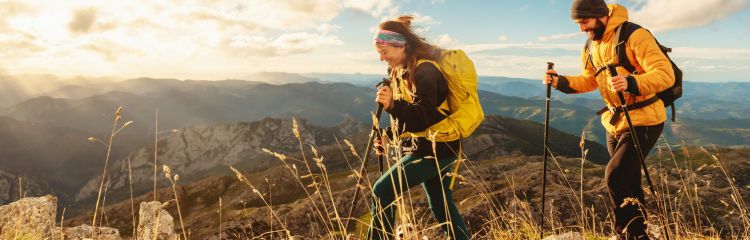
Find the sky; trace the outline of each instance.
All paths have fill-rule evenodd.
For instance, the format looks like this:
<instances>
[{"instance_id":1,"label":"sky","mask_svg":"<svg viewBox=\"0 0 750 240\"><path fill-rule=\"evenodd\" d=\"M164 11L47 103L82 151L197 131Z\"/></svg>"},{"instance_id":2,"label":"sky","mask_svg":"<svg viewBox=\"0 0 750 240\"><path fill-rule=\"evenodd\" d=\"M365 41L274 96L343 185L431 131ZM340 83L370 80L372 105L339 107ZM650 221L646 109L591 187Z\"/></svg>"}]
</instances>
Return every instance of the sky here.
<instances>
[{"instance_id":1,"label":"sky","mask_svg":"<svg viewBox=\"0 0 750 240\"><path fill-rule=\"evenodd\" d=\"M447 49L464 49L474 61L479 75L530 78L541 78L548 61L553 61L561 74L576 74L580 72L580 51L586 39L569 17L570 0L402 0L184 0L76 1L0 0L0 74L16 75L31 74L51 74L61 76L86 76L128 78L143 77L211 80L242 79L257 72L322 73L356 73L379 74L384 72L386 64L380 61L373 47L372 38L379 22L404 14L415 15L414 28L430 42ZM650 29L661 43L674 49L671 55L685 73L685 80L709 82L750 81L746 76L750 75L750 0L607 0L628 7L630 20Z\"/></svg>"}]
</instances>

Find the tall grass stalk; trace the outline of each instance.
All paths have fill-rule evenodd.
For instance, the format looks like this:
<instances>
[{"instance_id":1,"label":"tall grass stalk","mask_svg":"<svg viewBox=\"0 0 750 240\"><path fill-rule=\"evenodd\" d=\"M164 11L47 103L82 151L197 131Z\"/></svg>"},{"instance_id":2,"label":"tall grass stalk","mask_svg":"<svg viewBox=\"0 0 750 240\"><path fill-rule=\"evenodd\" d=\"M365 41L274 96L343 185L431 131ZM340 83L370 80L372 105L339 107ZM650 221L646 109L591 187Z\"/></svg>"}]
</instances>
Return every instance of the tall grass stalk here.
<instances>
[{"instance_id":1,"label":"tall grass stalk","mask_svg":"<svg viewBox=\"0 0 750 240\"><path fill-rule=\"evenodd\" d=\"M135 216L135 210L132 181L132 176L131 159L129 158L127 159L128 171L128 181L130 197L131 212L132 220L132 231L135 232L137 227L137 224ZM138 239L134 239L132 240L136 240Z\"/></svg>"},{"instance_id":2,"label":"tall grass stalk","mask_svg":"<svg viewBox=\"0 0 750 240\"><path fill-rule=\"evenodd\" d=\"M100 203L102 199L102 193L104 186L105 181L108 177L108 165L111 154L112 144L114 138L117 133L121 130L128 126L132 122L127 122L121 126L118 130L117 126L122 117L123 108L119 107L116 111L114 115L113 126L109 138L108 142L106 145L107 148L106 153L105 162L104 166L100 180L100 184L95 207L95 210L93 214L92 227L97 226L97 216L99 211ZM90 136L89 140L94 142L95 138L91 137ZM93 232L92 237L93 239Z\"/></svg>"},{"instance_id":3,"label":"tall grass stalk","mask_svg":"<svg viewBox=\"0 0 750 240\"><path fill-rule=\"evenodd\" d=\"M157 169L158 163L157 165L158 145L158 133L159 135L158 126L158 109L156 109L155 112L155 122L154 137L153 158L153 201L157 202L157 184L156 186L157 180Z\"/></svg>"},{"instance_id":4,"label":"tall grass stalk","mask_svg":"<svg viewBox=\"0 0 750 240\"><path fill-rule=\"evenodd\" d=\"M240 172L235 168L230 166L230 168L236 175L239 181L249 186L251 190L251 191L257 195L264 203L268 208L280 225L287 238L291 238L292 236L290 232L283 222L265 199L260 191L252 185L248 179Z\"/></svg>"},{"instance_id":5,"label":"tall grass stalk","mask_svg":"<svg viewBox=\"0 0 750 240\"><path fill-rule=\"evenodd\" d=\"M169 181L173 190L174 195L174 199L176 204L179 218L182 232L185 240L189 239L188 233L187 235L186 230L184 223L183 217L181 211L180 203L178 193L176 189L177 182L179 181L179 176L180 175L176 174L172 177L172 172L170 167L166 165L163 165L163 171L165 175L165 176Z\"/></svg>"},{"instance_id":6,"label":"tall grass stalk","mask_svg":"<svg viewBox=\"0 0 750 240\"><path fill-rule=\"evenodd\" d=\"M293 133L295 137L298 141L301 157L305 167L307 171L307 175L304 175L303 178L307 178L309 177L312 182L307 186L315 189L314 195L317 195L323 208L323 211L327 214L324 214L323 223L330 234L336 231L329 216L330 212L321 192L320 187L320 183L317 181L316 176L313 172L307 159L304 150L303 143L296 118L292 117L292 127ZM341 228L340 228L342 233L346 229ZM338 215L338 213L335 214Z\"/></svg>"},{"instance_id":7,"label":"tall grass stalk","mask_svg":"<svg viewBox=\"0 0 750 240\"><path fill-rule=\"evenodd\" d=\"M19 189L18 187L19 193L19 200L23 199L24 198L23 183L23 177L18 177Z\"/></svg>"}]
</instances>

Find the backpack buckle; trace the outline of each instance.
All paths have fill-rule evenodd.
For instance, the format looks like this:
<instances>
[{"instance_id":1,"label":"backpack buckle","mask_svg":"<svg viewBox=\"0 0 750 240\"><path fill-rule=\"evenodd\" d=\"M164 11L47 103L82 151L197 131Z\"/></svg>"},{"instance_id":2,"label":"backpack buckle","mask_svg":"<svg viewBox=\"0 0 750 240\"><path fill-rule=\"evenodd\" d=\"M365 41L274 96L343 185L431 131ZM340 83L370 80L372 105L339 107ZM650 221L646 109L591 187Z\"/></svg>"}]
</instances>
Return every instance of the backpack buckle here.
<instances>
[{"instance_id":1,"label":"backpack buckle","mask_svg":"<svg viewBox=\"0 0 750 240\"><path fill-rule=\"evenodd\" d=\"M607 108L610 113L615 114L617 113L617 107L615 107L607 105Z\"/></svg>"}]
</instances>

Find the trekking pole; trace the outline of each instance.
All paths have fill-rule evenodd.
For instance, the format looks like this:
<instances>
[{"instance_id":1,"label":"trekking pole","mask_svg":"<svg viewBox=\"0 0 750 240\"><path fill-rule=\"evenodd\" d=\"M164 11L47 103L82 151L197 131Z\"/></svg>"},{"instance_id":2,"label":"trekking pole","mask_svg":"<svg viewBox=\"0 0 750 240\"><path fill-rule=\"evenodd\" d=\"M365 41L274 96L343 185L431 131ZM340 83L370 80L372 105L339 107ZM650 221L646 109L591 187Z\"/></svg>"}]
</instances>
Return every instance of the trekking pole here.
<instances>
[{"instance_id":1,"label":"trekking pole","mask_svg":"<svg viewBox=\"0 0 750 240\"><path fill-rule=\"evenodd\" d=\"M618 97L622 108L625 115L627 124L629 129L630 137L632 141L637 152L638 157L641 162L641 166L643 170L645 176L651 193L654 197L661 214L662 210L661 205L650 176L645 162L645 157L640 146L636 133L629 114L629 110L627 108L627 104L623 92L617 92ZM620 64L610 64L606 66L612 78L618 75L616 68ZM666 224L662 227L667 240L670 239L668 230ZM662 213L666 219L667 215Z\"/></svg>"},{"instance_id":2,"label":"trekking pole","mask_svg":"<svg viewBox=\"0 0 750 240\"><path fill-rule=\"evenodd\" d=\"M383 105L378 103L378 105L375 116L376 120L372 127L365 153L364 152L362 164L359 170L359 174L354 176L357 177L357 182L355 186L355 190L354 194L347 217L345 228L341 231L346 231L349 227L350 220L357 201L359 196L358 191L359 187L362 183L363 179L366 177L365 173L368 160L369 154L373 147L373 143L375 138L379 133L378 127L377 125L382 114ZM383 81L377 84L377 86L389 86L391 81L387 78L383 78ZM382 156L378 155L378 159L380 162L380 170L382 175L383 169L383 161Z\"/></svg>"},{"instance_id":3,"label":"trekking pole","mask_svg":"<svg viewBox=\"0 0 750 240\"><path fill-rule=\"evenodd\" d=\"M544 225L545 205L546 185L547 163L549 152L548 153L549 127L550 99L551 97L551 87L552 83L546 83L546 103L545 120L544 139L543 172L543 178L542 201L541 221L540 234L540 239L543 239L544 235ZM554 66L554 62L547 62L547 69L552 70Z\"/></svg>"}]
</instances>

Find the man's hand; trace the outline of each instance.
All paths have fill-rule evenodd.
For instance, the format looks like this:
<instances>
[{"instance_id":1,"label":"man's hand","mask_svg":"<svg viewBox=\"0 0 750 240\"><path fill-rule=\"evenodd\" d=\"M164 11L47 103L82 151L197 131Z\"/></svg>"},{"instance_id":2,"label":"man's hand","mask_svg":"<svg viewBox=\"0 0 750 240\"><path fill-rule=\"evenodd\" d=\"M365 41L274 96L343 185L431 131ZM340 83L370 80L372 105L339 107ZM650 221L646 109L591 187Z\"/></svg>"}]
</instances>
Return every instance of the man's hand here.
<instances>
[{"instance_id":1,"label":"man's hand","mask_svg":"<svg viewBox=\"0 0 750 240\"><path fill-rule=\"evenodd\" d=\"M610 81L611 89L616 92L621 92L626 90L628 86L628 82L625 76L617 76L609 79L611 80Z\"/></svg>"},{"instance_id":2,"label":"man's hand","mask_svg":"<svg viewBox=\"0 0 750 240\"><path fill-rule=\"evenodd\" d=\"M558 81L557 72L554 70L547 70L543 79L543 84L552 84L552 86L556 88L557 86Z\"/></svg>"}]
</instances>

